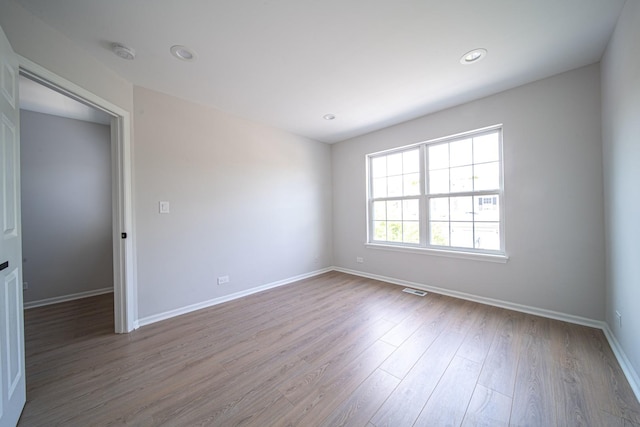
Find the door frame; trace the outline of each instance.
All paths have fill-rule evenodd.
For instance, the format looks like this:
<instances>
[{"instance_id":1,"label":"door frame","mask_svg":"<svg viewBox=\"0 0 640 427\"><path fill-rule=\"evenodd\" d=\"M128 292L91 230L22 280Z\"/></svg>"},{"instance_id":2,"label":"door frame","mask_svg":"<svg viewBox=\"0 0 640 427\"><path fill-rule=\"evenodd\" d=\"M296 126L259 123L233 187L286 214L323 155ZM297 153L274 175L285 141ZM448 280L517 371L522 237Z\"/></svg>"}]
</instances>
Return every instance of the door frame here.
<instances>
[{"instance_id":1,"label":"door frame","mask_svg":"<svg viewBox=\"0 0 640 427\"><path fill-rule=\"evenodd\" d=\"M116 333L127 333L138 328L137 297L137 279L135 257L135 233L132 197L132 166L131 121L130 113L81 87L63 78L26 58L16 53L18 58L19 72L40 83L85 104L105 112L111 116L111 170L112 192L112 231L114 282L114 320Z\"/></svg>"}]
</instances>

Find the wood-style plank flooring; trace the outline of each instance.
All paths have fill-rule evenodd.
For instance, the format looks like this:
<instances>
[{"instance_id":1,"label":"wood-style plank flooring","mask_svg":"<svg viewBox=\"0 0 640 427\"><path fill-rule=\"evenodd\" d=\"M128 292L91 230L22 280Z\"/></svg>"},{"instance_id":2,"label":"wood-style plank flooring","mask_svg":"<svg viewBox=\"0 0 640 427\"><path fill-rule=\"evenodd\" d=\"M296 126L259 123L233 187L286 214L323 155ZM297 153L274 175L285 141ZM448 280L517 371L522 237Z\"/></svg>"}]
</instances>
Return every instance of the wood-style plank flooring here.
<instances>
[{"instance_id":1,"label":"wood-style plank flooring","mask_svg":"<svg viewBox=\"0 0 640 427\"><path fill-rule=\"evenodd\" d=\"M27 402L19 426L83 426L124 425L147 426L413 426L640 426L640 407L602 332L598 330L434 294L420 297L401 292L401 287L332 271L320 276L150 325L125 335L113 334L113 297L107 295L25 311Z\"/></svg>"}]
</instances>

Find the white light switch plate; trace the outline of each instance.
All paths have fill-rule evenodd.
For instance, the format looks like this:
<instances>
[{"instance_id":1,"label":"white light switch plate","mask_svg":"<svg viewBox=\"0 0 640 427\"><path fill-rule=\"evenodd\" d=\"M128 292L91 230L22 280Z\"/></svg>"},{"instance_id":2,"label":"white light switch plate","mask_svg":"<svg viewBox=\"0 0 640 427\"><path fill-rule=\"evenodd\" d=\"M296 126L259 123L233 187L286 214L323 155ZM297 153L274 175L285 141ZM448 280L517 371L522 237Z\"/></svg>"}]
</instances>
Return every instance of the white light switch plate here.
<instances>
[{"instance_id":1,"label":"white light switch plate","mask_svg":"<svg viewBox=\"0 0 640 427\"><path fill-rule=\"evenodd\" d=\"M170 203L167 201L160 201L159 204L159 213L164 214L166 214L170 213Z\"/></svg>"}]
</instances>

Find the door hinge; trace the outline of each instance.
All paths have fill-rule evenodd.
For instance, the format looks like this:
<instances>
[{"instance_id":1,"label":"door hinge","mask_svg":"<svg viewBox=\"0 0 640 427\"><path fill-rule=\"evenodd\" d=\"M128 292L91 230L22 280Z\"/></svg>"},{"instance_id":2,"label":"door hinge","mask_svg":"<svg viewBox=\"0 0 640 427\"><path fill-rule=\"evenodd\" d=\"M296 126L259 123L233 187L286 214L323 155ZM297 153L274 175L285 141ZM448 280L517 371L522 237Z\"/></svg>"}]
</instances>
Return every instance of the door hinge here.
<instances>
[{"instance_id":1,"label":"door hinge","mask_svg":"<svg viewBox=\"0 0 640 427\"><path fill-rule=\"evenodd\" d=\"M128 238L127 237L127 233L126 232L122 232L121 234L121 238L124 239Z\"/></svg>"}]
</instances>

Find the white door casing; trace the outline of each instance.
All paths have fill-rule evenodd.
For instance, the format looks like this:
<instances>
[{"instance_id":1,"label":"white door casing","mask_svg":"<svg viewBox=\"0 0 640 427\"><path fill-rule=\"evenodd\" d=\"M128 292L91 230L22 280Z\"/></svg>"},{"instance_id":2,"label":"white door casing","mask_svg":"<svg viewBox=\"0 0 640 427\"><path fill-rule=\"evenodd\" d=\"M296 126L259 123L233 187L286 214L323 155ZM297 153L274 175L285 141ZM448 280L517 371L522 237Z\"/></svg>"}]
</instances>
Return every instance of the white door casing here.
<instances>
[{"instance_id":1,"label":"white door casing","mask_svg":"<svg viewBox=\"0 0 640 427\"><path fill-rule=\"evenodd\" d=\"M26 401L22 277L20 193L18 74L18 58L13 52L4 32L0 28L0 232L0 286L0 426L12 426L16 425Z\"/></svg>"},{"instance_id":2,"label":"white door casing","mask_svg":"<svg viewBox=\"0 0 640 427\"><path fill-rule=\"evenodd\" d=\"M17 54L20 72L31 79L81 102L103 111L112 116L111 127L112 185L113 193L112 197L114 285L114 313L116 333L127 333L137 328L137 296L135 258L135 237L133 221L132 179L131 121L129 112L37 64ZM123 232L127 234L127 239L121 238Z\"/></svg>"}]
</instances>

